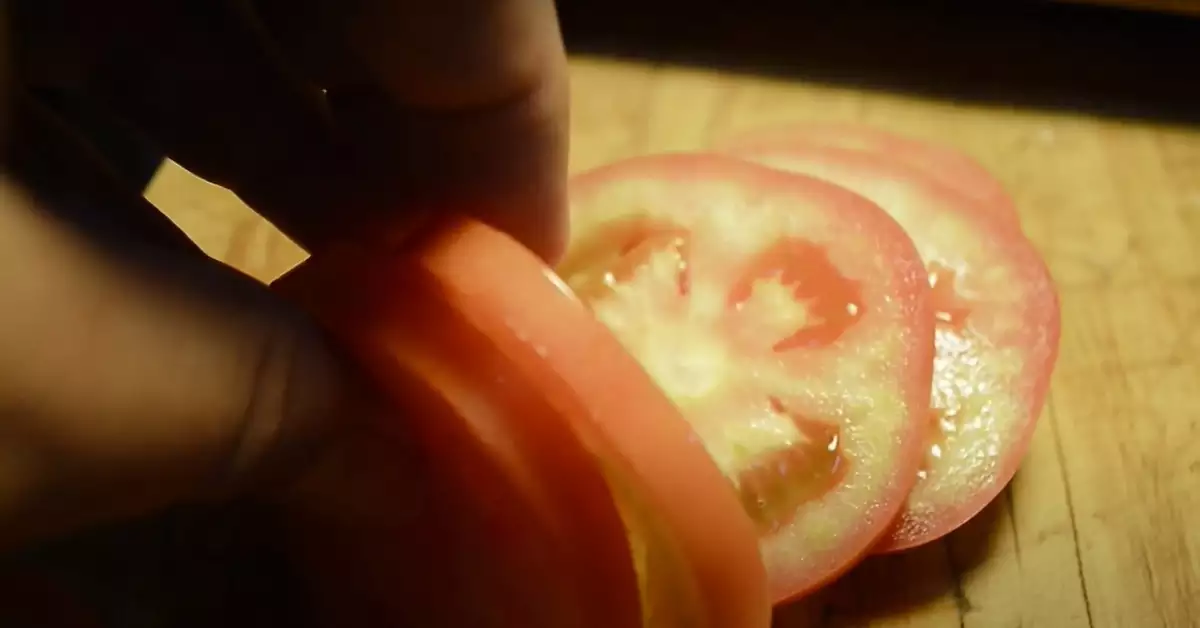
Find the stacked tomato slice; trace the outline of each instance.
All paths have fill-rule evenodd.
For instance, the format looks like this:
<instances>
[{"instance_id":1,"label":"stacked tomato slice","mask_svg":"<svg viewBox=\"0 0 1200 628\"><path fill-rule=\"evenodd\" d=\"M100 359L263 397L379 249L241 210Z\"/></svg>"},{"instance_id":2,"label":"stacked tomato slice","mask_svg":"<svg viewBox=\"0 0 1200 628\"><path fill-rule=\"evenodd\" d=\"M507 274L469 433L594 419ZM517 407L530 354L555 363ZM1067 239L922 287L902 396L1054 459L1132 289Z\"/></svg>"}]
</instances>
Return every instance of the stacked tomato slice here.
<instances>
[{"instance_id":1,"label":"stacked tomato slice","mask_svg":"<svg viewBox=\"0 0 1200 628\"><path fill-rule=\"evenodd\" d=\"M893 551L928 543L953 530L982 510L1010 481L1026 449L1045 396L1058 349L1059 305L1048 271L1031 243L1021 234L1010 202L985 173L962 155L862 128L839 144L838 128L799 127L766 137L737 139L727 150L751 161L832 181L875 202L900 223L916 245L926 265L937 324L934 378L930 404L934 430L926 449L917 484L900 519L876 550Z\"/></svg>"},{"instance_id":2,"label":"stacked tomato slice","mask_svg":"<svg viewBox=\"0 0 1200 628\"><path fill-rule=\"evenodd\" d=\"M755 522L776 600L810 589L837 575L855 556L865 553L899 511L916 478L919 450L928 430L926 412L932 367L933 313L918 252L898 224L864 198L831 184L722 156L674 155L634 159L602 168L576 180L572 199L576 235L559 272L684 414L738 494L745 513ZM893 472L897 466L913 469L908 475Z\"/></svg>"},{"instance_id":3,"label":"stacked tomato slice","mask_svg":"<svg viewBox=\"0 0 1200 628\"><path fill-rule=\"evenodd\" d=\"M894 551L933 541L970 519L1002 490L1024 455L1056 359L1059 329L1058 299L1044 265L1020 229L1013 202L982 167L955 151L861 127L809 125L758 132L705 152L629 158L576 176L571 187L572 239L562 263L551 272L510 239L470 220L449 219L395 251L342 250L312 260L280 286L319 316L365 365L395 408L373 422L381 440L394 439L418 453L432 477L423 496L396 496L403 507L374 505L373 525L363 526L325 495L312 517L322 534L343 539L327 566L348 555L420 556L429 576L413 583L381 571L349 589L396 593L380 613L426 625L764 628L772 606L824 586L871 552Z\"/></svg>"}]
</instances>

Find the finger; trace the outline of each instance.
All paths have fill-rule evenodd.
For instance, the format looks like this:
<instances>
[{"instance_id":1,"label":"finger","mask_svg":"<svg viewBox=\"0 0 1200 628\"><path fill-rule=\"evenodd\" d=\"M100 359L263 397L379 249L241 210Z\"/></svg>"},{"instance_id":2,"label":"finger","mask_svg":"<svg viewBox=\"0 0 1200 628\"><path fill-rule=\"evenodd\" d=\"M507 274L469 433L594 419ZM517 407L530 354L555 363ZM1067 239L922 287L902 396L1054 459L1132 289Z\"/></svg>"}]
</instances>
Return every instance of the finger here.
<instances>
[{"instance_id":1,"label":"finger","mask_svg":"<svg viewBox=\"0 0 1200 628\"><path fill-rule=\"evenodd\" d=\"M392 168L386 174L421 201L453 203L470 208L498 227L512 233L548 257L556 258L566 238L565 185L568 141L567 61L552 0L437 0L336 2L328 0L256 0L257 13L286 53L310 79L328 89L333 112L344 131L377 162Z\"/></svg>"},{"instance_id":2,"label":"finger","mask_svg":"<svg viewBox=\"0 0 1200 628\"><path fill-rule=\"evenodd\" d=\"M5 102L12 111L11 131L5 139L4 162L10 173L42 207L51 208L60 215L88 228L140 239L179 251L198 252L198 248L182 231L137 191L122 184L120 177L97 149L76 133L34 97L19 88Z\"/></svg>"},{"instance_id":3,"label":"finger","mask_svg":"<svg viewBox=\"0 0 1200 628\"><path fill-rule=\"evenodd\" d=\"M333 0L247 0L282 51L314 82L326 88L371 83L382 87L403 104L434 109L458 110L507 101L536 89L564 69L565 56L554 4L551 0L404 0L352 0L344 3Z\"/></svg>"},{"instance_id":4,"label":"finger","mask_svg":"<svg viewBox=\"0 0 1200 628\"><path fill-rule=\"evenodd\" d=\"M0 186L0 317L0 544L4 547L109 518L133 515L179 501L224 495L306 465L310 451L330 435L335 408L346 408L350 383L336 355L307 320L276 302L260 285L204 257L144 246L124 238L92 236L36 207L29 198L7 183Z\"/></svg>"},{"instance_id":5,"label":"finger","mask_svg":"<svg viewBox=\"0 0 1200 628\"><path fill-rule=\"evenodd\" d=\"M70 42L71 46L38 47L41 36L21 46L22 79L27 83L80 91L125 117L154 139L170 157L201 177L235 191L280 228L309 249L318 247L347 213L351 199L339 191L354 169L345 149L339 147L318 91L285 74L250 24L221 1L154 2L147 0L120 0L100 6L85 0L49 0L17 4L12 21L18 31L45 33L48 40ZM305 203L270 202L255 191L257 180L289 180Z\"/></svg>"},{"instance_id":6,"label":"finger","mask_svg":"<svg viewBox=\"0 0 1200 628\"><path fill-rule=\"evenodd\" d=\"M398 189L415 222L445 210L470 214L515 237L549 262L557 262L565 245L568 224L565 200L566 161L565 132L558 120L555 92L544 91L491 107L457 111L439 111L400 107L373 89L330 92L330 102L341 126L368 157L364 170L371 180L386 182L376 198L388 198L389 189ZM363 228L393 232L389 207L385 205L382 212L361 223ZM408 224L399 232L407 233L415 224Z\"/></svg>"},{"instance_id":7,"label":"finger","mask_svg":"<svg viewBox=\"0 0 1200 628\"><path fill-rule=\"evenodd\" d=\"M49 0L22 26L32 32L66 28L88 55L77 74L87 77L89 89L152 135L171 157L200 176L229 188L309 250L384 219L401 227L431 208L448 205L476 214L550 256L563 236L566 96L564 63L551 4L519 0L483 3L474 14L462 3L452 11L441 11L432 0L392 4L413 8L397 14L378 14L380 3L356 2L344 6L339 20L308 32L316 40L335 41L346 51L354 40L388 39L386 28L363 33L361 24L386 19L423 36L415 49L394 50L375 43L351 52L354 58L372 58L356 72L339 63L338 85L319 85L339 94L334 111L316 86L331 76L292 72L295 67L265 36L273 15L267 6L259 23L241 0L170 3L124 0L99 6L83 0ZM428 48L440 31L445 48ZM440 56L458 58L457 62L439 65ZM450 79L442 78L447 69L457 72ZM68 24L62 15L80 18Z\"/></svg>"}]
</instances>

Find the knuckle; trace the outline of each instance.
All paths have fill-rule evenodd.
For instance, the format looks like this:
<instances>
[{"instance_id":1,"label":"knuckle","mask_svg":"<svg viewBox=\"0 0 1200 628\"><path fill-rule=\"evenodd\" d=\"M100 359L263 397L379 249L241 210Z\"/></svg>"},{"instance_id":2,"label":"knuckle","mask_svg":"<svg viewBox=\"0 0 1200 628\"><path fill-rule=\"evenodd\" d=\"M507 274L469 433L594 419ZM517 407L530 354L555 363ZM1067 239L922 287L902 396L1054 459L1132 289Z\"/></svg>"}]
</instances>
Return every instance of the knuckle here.
<instances>
[{"instance_id":1,"label":"knuckle","mask_svg":"<svg viewBox=\"0 0 1200 628\"><path fill-rule=\"evenodd\" d=\"M297 474L319 451L333 427L333 419L343 398L346 380L339 362L323 337L316 329L291 316L270 321L262 331L254 356L240 415L227 457L221 465L219 485L223 491L243 492L265 489Z\"/></svg>"}]
</instances>

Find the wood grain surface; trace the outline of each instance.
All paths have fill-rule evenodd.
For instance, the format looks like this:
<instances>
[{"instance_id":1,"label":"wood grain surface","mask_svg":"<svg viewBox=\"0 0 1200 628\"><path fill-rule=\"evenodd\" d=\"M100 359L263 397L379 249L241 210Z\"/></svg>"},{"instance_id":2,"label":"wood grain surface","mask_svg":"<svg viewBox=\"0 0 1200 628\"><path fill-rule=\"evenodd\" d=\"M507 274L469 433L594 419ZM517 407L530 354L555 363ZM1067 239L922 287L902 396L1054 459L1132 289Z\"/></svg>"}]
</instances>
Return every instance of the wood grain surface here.
<instances>
[{"instance_id":1,"label":"wood grain surface","mask_svg":"<svg viewBox=\"0 0 1200 628\"><path fill-rule=\"evenodd\" d=\"M1200 132L1174 117L1111 115L1101 108L987 102L864 88L845 82L581 54L573 59L572 169L576 171L628 156L655 151L696 149L726 134L793 120L861 121L961 148L989 167L1017 199L1025 229L1044 254L1061 291L1064 312L1061 355L1050 397L1026 462L1008 490L983 515L945 541L901 555L870 560L828 590L778 613L777 626L881 626L1001 628L1172 628L1200 625L1200 514L1200 443L1200 317ZM298 262L303 254L231 195L168 164L147 193L210 254L265 280ZM1186 103L1176 94L1158 102L1168 109ZM1107 51L1107 56L1144 54Z\"/></svg>"}]
</instances>

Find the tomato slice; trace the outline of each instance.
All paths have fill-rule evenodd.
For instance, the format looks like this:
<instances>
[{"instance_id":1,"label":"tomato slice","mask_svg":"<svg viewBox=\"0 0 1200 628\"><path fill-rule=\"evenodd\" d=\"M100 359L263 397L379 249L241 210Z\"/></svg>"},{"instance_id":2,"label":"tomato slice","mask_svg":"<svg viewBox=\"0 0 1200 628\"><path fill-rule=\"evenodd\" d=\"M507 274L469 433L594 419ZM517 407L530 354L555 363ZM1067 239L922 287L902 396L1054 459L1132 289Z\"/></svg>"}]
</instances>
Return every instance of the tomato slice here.
<instances>
[{"instance_id":1,"label":"tomato slice","mask_svg":"<svg viewBox=\"0 0 1200 628\"><path fill-rule=\"evenodd\" d=\"M999 181L973 158L958 150L862 124L829 122L808 122L777 128L766 129L735 138L731 146L745 148L759 146L807 144L825 147L859 151L894 161L898 165L910 167L986 207L1006 221L1019 225L1019 216L1015 203Z\"/></svg>"},{"instance_id":2,"label":"tomato slice","mask_svg":"<svg viewBox=\"0 0 1200 628\"><path fill-rule=\"evenodd\" d=\"M607 330L597 324L552 272L518 243L476 222L450 219L391 257L348 251L331 253L320 261L323 267L289 279L309 293L304 297L354 349L396 403L433 432L462 427L453 437L470 443L430 452L435 474L454 479L465 464L487 472L441 489L455 506L425 529L430 536L411 541L427 548L423 582L452 582L451 596L423 586L397 598L402 605L425 604L439 621L422 618L422 626L605 626L764 628L771 622L765 572L754 541L753 529L681 416ZM487 607L492 618L466 614L471 607ZM413 407L423 392L440 402ZM375 574L389 587L398 574ZM367 541L374 547L389 542L378 538ZM463 546L472 549L464 565Z\"/></svg>"},{"instance_id":3,"label":"tomato slice","mask_svg":"<svg viewBox=\"0 0 1200 628\"><path fill-rule=\"evenodd\" d=\"M295 270L276 285L313 311L348 346L397 409L369 427L370 437L357 440L331 470L329 462L290 504L304 556L317 576L330 625L528 626L600 626L590 619L604 617L620 625L638 626L640 610L624 529L601 472L585 446L523 372L514 371L505 350L472 324L442 295L434 277L414 275L407 259L339 248Z\"/></svg>"},{"instance_id":4,"label":"tomato slice","mask_svg":"<svg viewBox=\"0 0 1200 628\"><path fill-rule=\"evenodd\" d=\"M927 543L948 533L980 512L1010 481L1024 455L1041 409L1057 355L1060 324L1058 297L1047 268L1032 244L1017 230L1006 228L998 218L941 184L889 160L860 152L800 145L737 149L740 157L783 170L818 177L872 199L892 215L912 237L926 263L936 318L936 357L931 403L931 420L937 428L927 450L925 464L904 513L878 551L895 551Z\"/></svg>"},{"instance_id":5,"label":"tomato slice","mask_svg":"<svg viewBox=\"0 0 1200 628\"><path fill-rule=\"evenodd\" d=\"M887 214L859 196L811 178L787 174L724 156L675 154L633 158L575 176L571 189L573 237L558 271L683 412L755 521L774 601L781 602L813 590L844 572L873 545L898 513L915 480L927 427L928 388L932 366L932 315L920 259L910 240Z\"/></svg>"}]
</instances>

